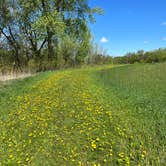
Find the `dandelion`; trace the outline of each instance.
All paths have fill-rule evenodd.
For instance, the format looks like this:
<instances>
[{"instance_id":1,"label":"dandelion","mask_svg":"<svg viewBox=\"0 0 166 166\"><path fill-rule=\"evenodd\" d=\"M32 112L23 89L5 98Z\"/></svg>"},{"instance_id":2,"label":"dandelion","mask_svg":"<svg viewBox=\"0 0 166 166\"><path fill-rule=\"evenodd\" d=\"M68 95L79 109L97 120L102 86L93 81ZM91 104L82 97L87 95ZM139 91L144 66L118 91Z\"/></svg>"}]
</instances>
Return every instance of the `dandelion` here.
<instances>
[{"instance_id":1,"label":"dandelion","mask_svg":"<svg viewBox=\"0 0 166 166\"><path fill-rule=\"evenodd\" d=\"M91 143L91 147L94 149L98 148L97 147L95 142L94 139Z\"/></svg>"},{"instance_id":2,"label":"dandelion","mask_svg":"<svg viewBox=\"0 0 166 166\"><path fill-rule=\"evenodd\" d=\"M33 133L29 133L28 136L31 137L32 137Z\"/></svg>"},{"instance_id":3,"label":"dandelion","mask_svg":"<svg viewBox=\"0 0 166 166\"><path fill-rule=\"evenodd\" d=\"M19 160L18 159L17 164L21 164L21 161Z\"/></svg>"},{"instance_id":4,"label":"dandelion","mask_svg":"<svg viewBox=\"0 0 166 166\"><path fill-rule=\"evenodd\" d=\"M9 155L9 158L12 159L13 157L13 155Z\"/></svg>"},{"instance_id":5,"label":"dandelion","mask_svg":"<svg viewBox=\"0 0 166 166\"><path fill-rule=\"evenodd\" d=\"M106 159L103 160L106 164L107 160Z\"/></svg>"}]
</instances>

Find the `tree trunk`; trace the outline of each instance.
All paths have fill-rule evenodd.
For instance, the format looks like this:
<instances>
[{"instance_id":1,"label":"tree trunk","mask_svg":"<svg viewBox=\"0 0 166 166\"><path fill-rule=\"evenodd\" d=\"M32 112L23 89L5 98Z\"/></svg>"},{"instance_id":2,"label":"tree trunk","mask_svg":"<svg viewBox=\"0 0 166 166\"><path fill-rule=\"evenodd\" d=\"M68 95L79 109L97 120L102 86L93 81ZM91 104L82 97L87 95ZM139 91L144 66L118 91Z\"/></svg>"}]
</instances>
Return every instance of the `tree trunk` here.
<instances>
[{"instance_id":1,"label":"tree trunk","mask_svg":"<svg viewBox=\"0 0 166 166\"><path fill-rule=\"evenodd\" d=\"M47 27L47 37L48 51L48 60L51 60L53 58L54 54L54 52L52 42L52 33L50 31L49 27Z\"/></svg>"},{"instance_id":2,"label":"tree trunk","mask_svg":"<svg viewBox=\"0 0 166 166\"><path fill-rule=\"evenodd\" d=\"M17 48L15 48L15 60L16 64L15 62L16 68L16 69L21 71L22 72L21 62L19 56L19 49Z\"/></svg>"}]
</instances>

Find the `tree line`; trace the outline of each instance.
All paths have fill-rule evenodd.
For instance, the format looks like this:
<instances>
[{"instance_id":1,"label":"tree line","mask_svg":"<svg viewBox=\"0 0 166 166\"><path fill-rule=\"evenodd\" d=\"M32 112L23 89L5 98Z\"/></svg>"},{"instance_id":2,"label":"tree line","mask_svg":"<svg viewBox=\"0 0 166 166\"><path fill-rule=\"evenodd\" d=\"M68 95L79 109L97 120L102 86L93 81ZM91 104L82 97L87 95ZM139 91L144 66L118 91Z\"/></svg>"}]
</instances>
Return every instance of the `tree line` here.
<instances>
[{"instance_id":1,"label":"tree line","mask_svg":"<svg viewBox=\"0 0 166 166\"><path fill-rule=\"evenodd\" d=\"M87 63L87 64L100 63L106 63L108 58L104 52L99 50L94 43L88 26L88 22L95 23L94 14L102 14L104 11L100 8L91 8L88 3L88 0L34 0L0 0L0 68L5 67L14 68L20 71L28 67L37 71L49 70L62 67L75 66Z\"/></svg>"},{"instance_id":2,"label":"tree line","mask_svg":"<svg viewBox=\"0 0 166 166\"><path fill-rule=\"evenodd\" d=\"M131 53L133 52L128 53L124 56L114 57L113 59L113 63L118 64L126 64L143 63L150 63L165 62L166 60L166 48L159 48L159 49L151 51L149 51L145 52L144 50L140 50L136 52Z\"/></svg>"}]
</instances>

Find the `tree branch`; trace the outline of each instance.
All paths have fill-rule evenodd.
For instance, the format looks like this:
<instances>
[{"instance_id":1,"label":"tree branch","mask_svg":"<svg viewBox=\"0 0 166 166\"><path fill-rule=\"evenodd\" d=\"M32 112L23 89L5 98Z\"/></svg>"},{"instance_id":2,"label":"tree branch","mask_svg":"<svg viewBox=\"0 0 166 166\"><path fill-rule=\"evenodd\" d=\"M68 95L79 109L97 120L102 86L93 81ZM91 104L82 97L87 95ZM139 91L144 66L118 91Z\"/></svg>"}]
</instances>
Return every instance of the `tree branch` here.
<instances>
[{"instance_id":1,"label":"tree branch","mask_svg":"<svg viewBox=\"0 0 166 166\"><path fill-rule=\"evenodd\" d=\"M38 51L42 51L41 50L44 46L45 42L46 44L47 39L45 37L45 39L41 45Z\"/></svg>"}]
</instances>

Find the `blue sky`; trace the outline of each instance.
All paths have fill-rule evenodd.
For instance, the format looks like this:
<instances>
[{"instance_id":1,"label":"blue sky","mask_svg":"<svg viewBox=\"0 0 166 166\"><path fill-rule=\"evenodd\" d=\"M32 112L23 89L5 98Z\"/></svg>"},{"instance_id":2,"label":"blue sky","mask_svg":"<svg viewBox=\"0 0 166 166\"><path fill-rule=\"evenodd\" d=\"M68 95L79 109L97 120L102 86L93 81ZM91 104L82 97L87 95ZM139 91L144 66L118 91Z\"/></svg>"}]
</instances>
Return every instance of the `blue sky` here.
<instances>
[{"instance_id":1,"label":"blue sky","mask_svg":"<svg viewBox=\"0 0 166 166\"><path fill-rule=\"evenodd\" d=\"M127 52L131 52L143 49L147 51L156 49L162 47L166 47L166 0L90 0L90 5L93 7L98 6L102 8L105 12L103 16L95 16L96 20L96 23L90 26L95 42L99 43L103 48L107 49L109 54L115 56L123 55Z\"/></svg>"}]
</instances>

